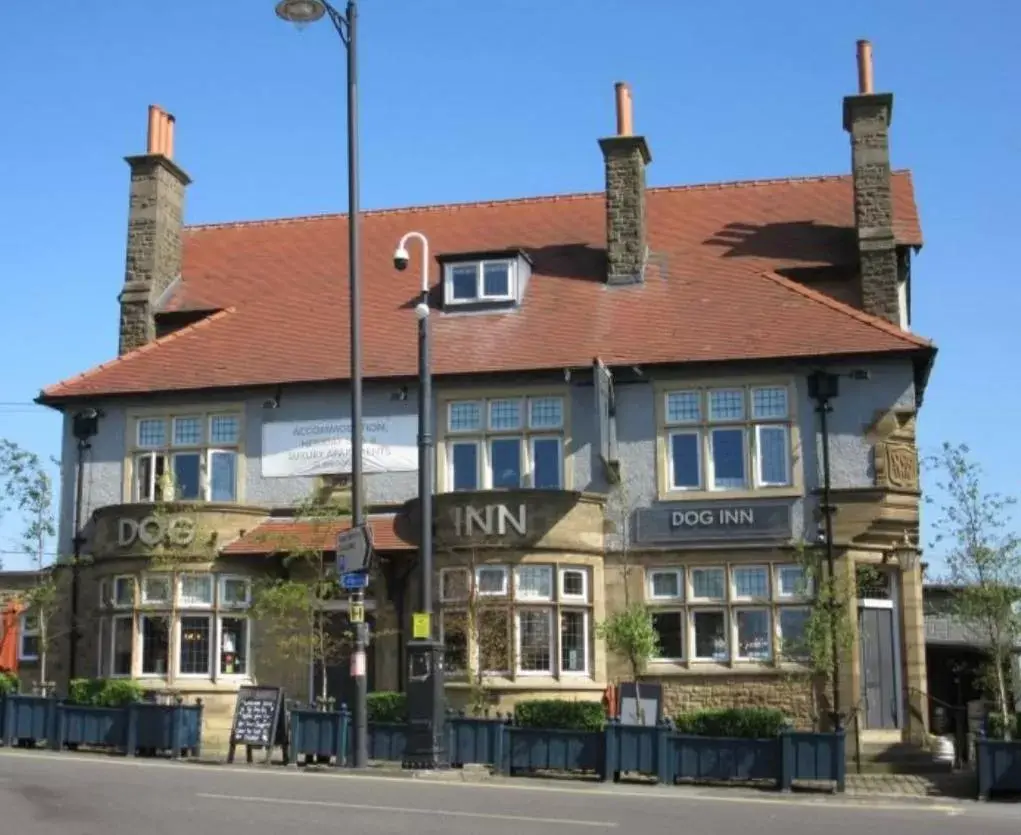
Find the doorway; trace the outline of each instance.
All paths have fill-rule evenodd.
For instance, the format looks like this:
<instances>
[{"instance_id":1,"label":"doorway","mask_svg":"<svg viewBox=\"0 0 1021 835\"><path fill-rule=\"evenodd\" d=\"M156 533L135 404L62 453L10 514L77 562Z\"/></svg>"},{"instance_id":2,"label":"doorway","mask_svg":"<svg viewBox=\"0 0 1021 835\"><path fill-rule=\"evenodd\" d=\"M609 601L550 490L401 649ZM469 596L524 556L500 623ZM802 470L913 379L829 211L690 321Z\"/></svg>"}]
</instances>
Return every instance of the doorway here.
<instances>
[{"instance_id":1,"label":"doorway","mask_svg":"<svg viewBox=\"0 0 1021 835\"><path fill-rule=\"evenodd\" d=\"M896 580L892 572L869 567L858 575L858 620L860 675L860 699L863 728L870 730L896 730L902 727L902 712L903 698L901 684L898 608L896 604Z\"/></svg>"}]
</instances>

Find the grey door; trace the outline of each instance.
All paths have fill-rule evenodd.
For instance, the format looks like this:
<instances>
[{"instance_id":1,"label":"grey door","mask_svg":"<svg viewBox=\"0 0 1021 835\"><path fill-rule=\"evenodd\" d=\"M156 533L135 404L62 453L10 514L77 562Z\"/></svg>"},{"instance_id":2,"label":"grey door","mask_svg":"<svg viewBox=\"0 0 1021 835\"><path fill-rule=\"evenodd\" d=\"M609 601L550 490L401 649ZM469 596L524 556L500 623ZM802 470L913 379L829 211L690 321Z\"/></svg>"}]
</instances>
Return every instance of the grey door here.
<instances>
[{"instance_id":1,"label":"grey door","mask_svg":"<svg viewBox=\"0 0 1021 835\"><path fill-rule=\"evenodd\" d=\"M859 629L861 672L861 696L864 727L871 729L895 729L899 727L899 696L895 666L893 623L894 611L890 609L860 607L859 612Z\"/></svg>"}]
</instances>

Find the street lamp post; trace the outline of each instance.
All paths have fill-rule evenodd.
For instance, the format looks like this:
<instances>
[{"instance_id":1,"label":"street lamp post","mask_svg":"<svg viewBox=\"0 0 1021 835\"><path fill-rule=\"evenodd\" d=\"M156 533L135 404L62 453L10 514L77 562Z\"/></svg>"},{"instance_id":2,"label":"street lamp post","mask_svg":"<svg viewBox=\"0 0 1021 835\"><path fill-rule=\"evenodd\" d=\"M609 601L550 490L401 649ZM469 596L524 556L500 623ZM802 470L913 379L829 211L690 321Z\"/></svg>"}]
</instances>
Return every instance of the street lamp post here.
<instances>
[{"instance_id":1,"label":"street lamp post","mask_svg":"<svg viewBox=\"0 0 1021 835\"><path fill-rule=\"evenodd\" d=\"M282 19L300 25L317 21L325 16L329 17L346 48L347 56L347 117L350 337L351 421L352 527L356 529L365 525L362 495L363 445L360 293L360 235L358 161L357 59L357 6L355 0L349 0L343 14L324 0L281 0L276 6L276 14ZM367 685L365 655L367 634L364 623L357 623L355 633L355 645L352 660L352 675L356 684L353 709L354 727L353 766L364 769L368 760L367 735ZM354 605L364 606L364 591L354 591Z\"/></svg>"},{"instance_id":2,"label":"street lamp post","mask_svg":"<svg viewBox=\"0 0 1021 835\"><path fill-rule=\"evenodd\" d=\"M407 644L409 668L407 682L409 728L405 755L402 764L405 768L431 769L441 766L443 759L444 681L442 644L437 640L433 614L433 574L432 527L433 451L429 316L429 247L427 238L420 232L409 232L402 237L394 254L394 264L398 270L406 269L410 259L406 246L410 239L416 239L422 246L421 295L415 309L418 326L419 380L418 393L418 436L419 498L420 610L414 615L412 637Z\"/></svg>"},{"instance_id":3,"label":"street lamp post","mask_svg":"<svg viewBox=\"0 0 1021 835\"><path fill-rule=\"evenodd\" d=\"M833 526L833 517L834 508L831 503L831 471L829 447L830 443L828 417L833 408L831 401L839 395L839 375L818 370L808 377L808 396L816 402L816 410L820 417L820 427L823 477L821 510L824 524L823 534L827 566L827 580L832 591L836 586L836 575ZM832 688L831 701L834 730L839 732L843 726L843 718L841 702L840 650L837 632L838 620L837 602L831 593L828 603L830 611L831 671Z\"/></svg>"}]
</instances>

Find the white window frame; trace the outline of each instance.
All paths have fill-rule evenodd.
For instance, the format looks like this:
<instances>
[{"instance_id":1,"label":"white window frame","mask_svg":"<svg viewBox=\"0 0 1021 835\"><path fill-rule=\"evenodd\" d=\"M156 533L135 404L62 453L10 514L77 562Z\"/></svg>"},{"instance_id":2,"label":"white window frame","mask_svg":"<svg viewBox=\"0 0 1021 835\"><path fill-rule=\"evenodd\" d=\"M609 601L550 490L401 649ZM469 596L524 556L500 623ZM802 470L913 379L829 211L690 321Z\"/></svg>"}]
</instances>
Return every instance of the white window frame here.
<instances>
[{"instance_id":1,"label":"white window frame","mask_svg":"<svg viewBox=\"0 0 1021 835\"><path fill-rule=\"evenodd\" d=\"M174 658L175 672L178 678L194 680L206 679L211 680L213 676L213 670L219 668L218 633L216 619L211 612L190 610L178 613L174 626L176 651ZM205 672L195 673L186 673L182 671L183 635L183 619L206 619L209 629L208 633L210 641L208 666Z\"/></svg>"},{"instance_id":2,"label":"white window frame","mask_svg":"<svg viewBox=\"0 0 1021 835\"><path fill-rule=\"evenodd\" d=\"M494 490L492 444L497 441L513 440L519 443L519 455L520 489L533 489L536 483L535 464L535 441L556 441L558 456L558 488L541 488L546 489L566 489L567 469L565 436L567 397L562 393L536 393L532 392L496 397L474 397L456 398L446 402L444 442L445 446L445 487L448 492L455 491L454 455L456 447L463 445L475 446L476 454L475 490ZM515 400L521 403L520 421L517 428L492 428L491 407L494 402ZM560 401L561 421L560 426L532 426L532 401L553 398ZM454 405L472 403L478 407L480 419L476 427L451 429L451 421Z\"/></svg>"},{"instance_id":3,"label":"white window frame","mask_svg":"<svg viewBox=\"0 0 1021 835\"><path fill-rule=\"evenodd\" d=\"M110 619L109 646L109 678L132 678L134 675L136 655L136 629L134 613L122 613L112 615ZM130 625L131 644L129 658L129 673L115 673L117 621L126 620Z\"/></svg>"},{"instance_id":4,"label":"white window frame","mask_svg":"<svg viewBox=\"0 0 1021 835\"><path fill-rule=\"evenodd\" d=\"M198 409L192 412L155 414L142 414L133 416L134 426L134 443L130 453L132 468L129 500L133 502L153 502L159 500L157 488L155 458L159 456L164 458L165 472L173 476L175 457L179 455L197 455L199 460L199 494L192 501L212 502L212 458L214 454L232 454L235 459L234 499L217 499L227 503L241 501L241 456L243 428L243 416L240 410L225 410L205 411ZM212 425L215 418L233 417L237 426L237 436L233 445L212 439ZM198 419L201 429L201 435L197 443L179 444L174 441L177 421ZM144 445L140 442L142 424L146 421L161 421L164 427L164 443L159 446ZM138 488L139 462L145 458L152 459L151 470L145 495Z\"/></svg>"},{"instance_id":5,"label":"white window frame","mask_svg":"<svg viewBox=\"0 0 1021 835\"><path fill-rule=\"evenodd\" d=\"M796 563L783 563L774 565L775 578L774 579L774 596L777 601L798 601L810 599L814 592L814 584L812 578L808 574L804 567ZM801 572L803 580L805 581L805 588L803 593L784 593L781 577L785 569L797 569Z\"/></svg>"},{"instance_id":6,"label":"white window frame","mask_svg":"<svg viewBox=\"0 0 1021 835\"><path fill-rule=\"evenodd\" d=\"M159 680L169 678L171 674L171 668L174 658L174 627L173 620L168 612L139 612L132 625L137 635L137 641L139 650L138 671L138 678ZM167 670L163 673L145 672L144 667L146 644L143 620L164 619L168 622L167 629Z\"/></svg>"},{"instance_id":7,"label":"white window frame","mask_svg":"<svg viewBox=\"0 0 1021 835\"><path fill-rule=\"evenodd\" d=\"M110 605L116 609L133 609L135 605L135 601L138 591L136 577L133 575L116 575L112 581L111 588ZM131 592L131 600L127 603L121 603L118 599L118 587L122 580L130 584Z\"/></svg>"},{"instance_id":8,"label":"white window frame","mask_svg":"<svg viewBox=\"0 0 1021 835\"><path fill-rule=\"evenodd\" d=\"M218 574L217 592L219 608L230 611L238 611L247 609L251 606L252 598L252 581L250 577L244 575L230 574ZM227 584L231 582L239 582L244 584L245 592L244 600L240 602L228 602L226 594Z\"/></svg>"},{"instance_id":9,"label":"white window frame","mask_svg":"<svg viewBox=\"0 0 1021 835\"><path fill-rule=\"evenodd\" d=\"M468 637L469 645L469 653L474 659L475 670L481 670L481 677L500 678L506 678L513 672L509 657L504 659L508 664L506 668L499 670L482 670L482 647L478 637L481 630L481 620L484 610L478 613L479 623L475 625L474 629L470 629ZM508 632L507 639L509 643L509 648L517 649L517 628L516 611L510 607L500 607L496 610L507 616L506 620ZM514 657L514 667L517 663L518 657Z\"/></svg>"},{"instance_id":10,"label":"white window frame","mask_svg":"<svg viewBox=\"0 0 1021 835\"><path fill-rule=\"evenodd\" d=\"M731 625L730 608L725 605L717 605L713 606L700 606L688 610L688 644L686 648L688 657L692 662L703 663L714 663L721 664L730 662L733 655L731 644L732 637L731 632ZM713 656L700 656L696 655L697 649L695 616L704 613L721 613L724 619L723 630L726 646L726 655L722 658L717 658Z\"/></svg>"},{"instance_id":11,"label":"white window frame","mask_svg":"<svg viewBox=\"0 0 1021 835\"><path fill-rule=\"evenodd\" d=\"M761 491L767 495L770 491L790 489L795 485L794 431L796 426L794 388L790 381L746 381L728 384L722 380L701 384L678 385L662 391L663 436L666 446L666 467L665 490L670 493L702 493L721 494ZM713 432L717 429L741 429L744 484L740 486L716 486L713 448ZM785 481L767 481L762 478L761 431L765 428L784 429L785 440L784 451ZM696 435L699 486L676 484L672 449L674 435ZM785 390L786 413L784 417L758 416L755 411L755 392L770 389ZM742 418L719 418L712 415L710 406L712 392L740 392L742 397ZM698 416L690 419L670 419L670 397L681 394L698 396Z\"/></svg>"},{"instance_id":12,"label":"white window frame","mask_svg":"<svg viewBox=\"0 0 1021 835\"><path fill-rule=\"evenodd\" d=\"M235 608L217 616L215 627L215 645L214 676L216 680L222 679L235 680L249 680L253 678L252 634L252 619L243 609ZM224 620L242 620L246 622L245 631L245 645L243 651L246 669L244 673L227 673L222 671L222 642Z\"/></svg>"},{"instance_id":13,"label":"white window frame","mask_svg":"<svg viewBox=\"0 0 1021 835\"><path fill-rule=\"evenodd\" d=\"M646 591L648 600L657 602L664 601L683 601L685 597L685 573L683 568L677 567L663 567L646 569ZM674 575L677 581L678 595L661 595L655 593L654 576L661 574L667 574Z\"/></svg>"},{"instance_id":14,"label":"white window frame","mask_svg":"<svg viewBox=\"0 0 1021 835\"><path fill-rule=\"evenodd\" d=\"M108 662L110 636L108 632L104 637L104 627L108 630L111 628L111 618L102 616L97 619L97 669L96 678L106 678L106 665Z\"/></svg>"},{"instance_id":15,"label":"white window frame","mask_svg":"<svg viewBox=\"0 0 1021 835\"><path fill-rule=\"evenodd\" d=\"M555 616L557 610L551 605L537 605L535 606L515 606L513 611L515 639L514 643L515 651L514 665L516 675L524 677L554 677L558 668L556 654L557 637L554 633L554 629L559 630L559 622ZM521 667L522 651L522 644L521 615L526 612L543 612L548 618L550 627L549 632L549 653L550 665L548 670L526 670Z\"/></svg>"},{"instance_id":16,"label":"white window frame","mask_svg":"<svg viewBox=\"0 0 1021 835\"><path fill-rule=\"evenodd\" d=\"M730 600L735 603L757 603L761 602L768 603L770 599L771 581L769 564L731 564L729 568ZM765 578L766 590L765 596L753 596L738 594L736 575L738 571L755 569L761 571Z\"/></svg>"},{"instance_id":17,"label":"white window frame","mask_svg":"<svg viewBox=\"0 0 1021 835\"><path fill-rule=\"evenodd\" d=\"M26 662L34 662L39 660L40 654L38 650L34 653L25 653L25 638L36 638L38 642L41 642L41 624L39 620L39 616L30 610L27 610L20 613L19 617L18 646L18 660ZM28 629L28 622L30 617L36 617L36 625L34 629Z\"/></svg>"},{"instance_id":18,"label":"white window frame","mask_svg":"<svg viewBox=\"0 0 1021 835\"><path fill-rule=\"evenodd\" d=\"M174 581L171 573L151 573L141 575L140 602L142 606L169 606L172 604L174 591ZM167 596L162 599L150 599L147 593L147 585L150 580L162 581L166 583L167 591Z\"/></svg>"},{"instance_id":19,"label":"white window frame","mask_svg":"<svg viewBox=\"0 0 1021 835\"><path fill-rule=\"evenodd\" d=\"M688 601L692 603L714 605L724 605L728 602L727 595L728 578L727 573L727 564L716 566L708 565L692 566L686 572L688 578L687 597ZM695 574L700 571L710 571L719 572L723 574L722 591L722 597L717 598L707 597L701 597L695 594Z\"/></svg>"},{"instance_id":20,"label":"white window frame","mask_svg":"<svg viewBox=\"0 0 1021 835\"><path fill-rule=\"evenodd\" d=\"M589 603L589 572L587 568L580 566L561 566L558 572L558 588L559 598L561 602L570 603ZM582 590L581 594L570 594L565 591L564 576L569 573L580 574L582 581Z\"/></svg>"},{"instance_id":21,"label":"white window frame","mask_svg":"<svg viewBox=\"0 0 1021 835\"><path fill-rule=\"evenodd\" d=\"M514 566L514 597L516 601L522 601L528 603L552 603L554 598L555 588L553 566L545 564L539 565L528 563L524 563ZM523 569L531 571L536 570L541 571L548 579L549 595L522 594L520 577Z\"/></svg>"},{"instance_id":22,"label":"white window frame","mask_svg":"<svg viewBox=\"0 0 1021 835\"><path fill-rule=\"evenodd\" d=\"M467 602L471 595L471 577L469 569L465 567L448 567L440 569L439 575L439 598L441 603L463 603ZM446 595L446 577L461 575L464 581L464 596L460 597L450 596Z\"/></svg>"},{"instance_id":23,"label":"white window frame","mask_svg":"<svg viewBox=\"0 0 1021 835\"><path fill-rule=\"evenodd\" d=\"M668 430L667 439L667 452L668 486L671 492L695 492L704 490L704 455L702 434L698 428L677 428ZM698 480L697 485L679 485L676 480L673 450L673 438L680 435L693 436L696 441L696 461Z\"/></svg>"},{"instance_id":24,"label":"white window frame","mask_svg":"<svg viewBox=\"0 0 1021 835\"><path fill-rule=\"evenodd\" d=\"M731 614L730 618L731 642L733 660L738 662L767 664L772 662L775 652L775 642L774 635L775 627L772 616L772 609L767 605L745 605L743 606L735 606L730 609ZM762 657L745 656L740 653L738 617L741 612L764 612L767 620L765 636L768 643L768 651L766 656Z\"/></svg>"},{"instance_id":25,"label":"white window frame","mask_svg":"<svg viewBox=\"0 0 1021 835\"><path fill-rule=\"evenodd\" d=\"M685 609L678 607L656 607L651 610L651 615L677 615L680 620L681 644L681 657L675 657L664 655L657 655L649 660L659 663L678 663L684 661L688 653L688 635L689 631L688 622L688 617Z\"/></svg>"},{"instance_id":26,"label":"white window frame","mask_svg":"<svg viewBox=\"0 0 1021 835\"><path fill-rule=\"evenodd\" d=\"M517 263L515 258L484 258L451 262L444 264L444 305L453 307L492 302L503 302L516 300L517 294ZM508 268L508 293L503 295L485 295L484 279L485 267L487 265L506 264ZM453 277L455 269L474 265L476 273L476 295L469 299L458 299L454 297L454 281Z\"/></svg>"},{"instance_id":27,"label":"white window frame","mask_svg":"<svg viewBox=\"0 0 1021 835\"><path fill-rule=\"evenodd\" d=\"M591 677L590 664L590 612L586 609L568 607L553 612L556 630L556 655L552 660L553 668L560 677ZM569 614L581 614L583 619L583 640L582 644L583 656L583 670L566 670L564 662L563 633L563 617Z\"/></svg>"},{"instance_id":28,"label":"white window frame","mask_svg":"<svg viewBox=\"0 0 1021 835\"><path fill-rule=\"evenodd\" d=\"M793 662L804 662L810 659L810 652L806 651L805 653L796 655L788 655L783 652L783 644L782 613L785 611L801 611L806 612L809 617L811 617L811 607L807 605L786 605L775 608L774 644L774 654L781 660Z\"/></svg>"},{"instance_id":29,"label":"white window frame","mask_svg":"<svg viewBox=\"0 0 1021 835\"><path fill-rule=\"evenodd\" d=\"M215 588L214 575L210 573L196 572L189 572L178 575L175 592L177 596L177 603L179 608L190 610L207 610L213 607L215 592ZM192 579L198 577L207 581L209 588L209 598L208 602L202 602L186 601L184 598L184 583L186 579Z\"/></svg>"},{"instance_id":30,"label":"white window frame","mask_svg":"<svg viewBox=\"0 0 1021 835\"><path fill-rule=\"evenodd\" d=\"M98 605L101 610L112 605L112 598L110 594L111 584L110 578L100 578L98 585Z\"/></svg>"},{"instance_id":31,"label":"white window frame","mask_svg":"<svg viewBox=\"0 0 1021 835\"><path fill-rule=\"evenodd\" d=\"M500 598L509 596L509 568L505 565L483 565L475 567L475 575L473 579L475 594L480 597L495 597ZM479 579L482 571L501 571L503 580L502 585L502 590L498 592L482 590Z\"/></svg>"}]
</instances>

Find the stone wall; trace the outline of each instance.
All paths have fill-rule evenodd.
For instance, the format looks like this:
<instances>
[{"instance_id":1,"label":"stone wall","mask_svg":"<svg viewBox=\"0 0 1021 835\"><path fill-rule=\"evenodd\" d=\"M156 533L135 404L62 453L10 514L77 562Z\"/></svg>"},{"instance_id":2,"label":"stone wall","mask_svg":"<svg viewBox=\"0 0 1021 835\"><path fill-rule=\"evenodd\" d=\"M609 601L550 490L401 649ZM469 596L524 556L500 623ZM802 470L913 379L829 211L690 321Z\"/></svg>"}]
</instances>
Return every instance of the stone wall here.
<instances>
[{"instance_id":1,"label":"stone wall","mask_svg":"<svg viewBox=\"0 0 1021 835\"><path fill-rule=\"evenodd\" d=\"M780 709L798 728L811 729L815 724L816 709L811 678L805 675L762 674L707 675L689 674L656 679L663 687L663 711L665 717L673 718L679 714L710 708L739 708L756 707Z\"/></svg>"}]
</instances>

